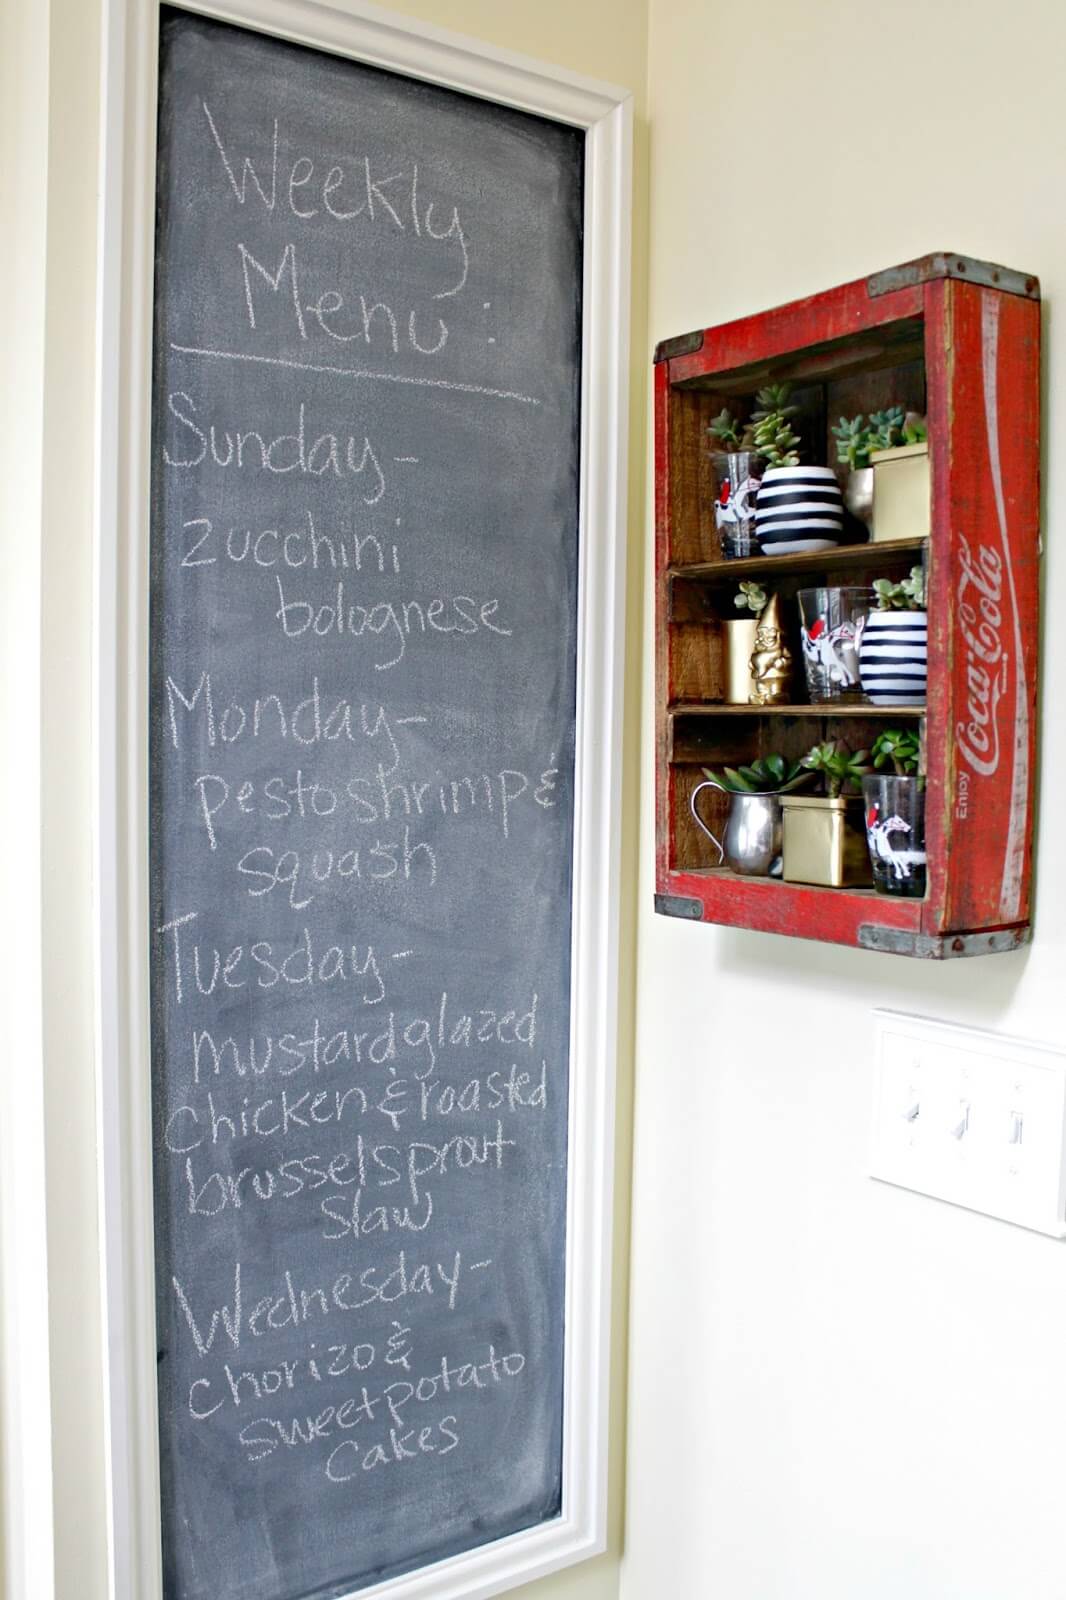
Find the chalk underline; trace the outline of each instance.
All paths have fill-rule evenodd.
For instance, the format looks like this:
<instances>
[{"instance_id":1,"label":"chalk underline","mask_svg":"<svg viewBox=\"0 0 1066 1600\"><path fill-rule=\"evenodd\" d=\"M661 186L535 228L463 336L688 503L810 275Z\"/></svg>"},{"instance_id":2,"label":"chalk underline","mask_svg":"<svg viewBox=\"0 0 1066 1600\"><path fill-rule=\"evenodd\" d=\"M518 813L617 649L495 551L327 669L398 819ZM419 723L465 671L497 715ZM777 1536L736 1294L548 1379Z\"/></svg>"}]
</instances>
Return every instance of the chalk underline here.
<instances>
[{"instance_id":1,"label":"chalk underline","mask_svg":"<svg viewBox=\"0 0 1066 1600\"><path fill-rule=\"evenodd\" d=\"M298 361L279 357L186 346L170 341L173 352L213 359L271 365L289 369L356 379L364 379L416 386L446 389L539 406L541 402L535 397L513 391L506 391L473 384L357 368L339 368L332 365Z\"/></svg>"}]
</instances>

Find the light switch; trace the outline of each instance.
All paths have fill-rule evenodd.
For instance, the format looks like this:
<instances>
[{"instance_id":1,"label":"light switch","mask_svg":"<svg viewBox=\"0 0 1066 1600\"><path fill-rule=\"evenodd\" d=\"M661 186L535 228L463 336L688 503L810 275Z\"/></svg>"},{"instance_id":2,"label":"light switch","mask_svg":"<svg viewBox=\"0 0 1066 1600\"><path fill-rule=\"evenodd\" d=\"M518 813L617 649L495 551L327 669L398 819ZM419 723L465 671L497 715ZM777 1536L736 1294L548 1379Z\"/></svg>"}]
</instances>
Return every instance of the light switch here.
<instances>
[{"instance_id":1,"label":"light switch","mask_svg":"<svg viewBox=\"0 0 1066 1600\"><path fill-rule=\"evenodd\" d=\"M969 1107L967 1103L961 1101L954 1114L954 1119L951 1124L950 1130L955 1140L961 1140L968 1131L969 1123Z\"/></svg>"},{"instance_id":2,"label":"light switch","mask_svg":"<svg viewBox=\"0 0 1066 1600\"><path fill-rule=\"evenodd\" d=\"M874 1116L870 1172L872 1177L1060 1237L1066 1236L1066 1052L990 1032L887 1011L876 1011Z\"/></svg>"}]
</instances>

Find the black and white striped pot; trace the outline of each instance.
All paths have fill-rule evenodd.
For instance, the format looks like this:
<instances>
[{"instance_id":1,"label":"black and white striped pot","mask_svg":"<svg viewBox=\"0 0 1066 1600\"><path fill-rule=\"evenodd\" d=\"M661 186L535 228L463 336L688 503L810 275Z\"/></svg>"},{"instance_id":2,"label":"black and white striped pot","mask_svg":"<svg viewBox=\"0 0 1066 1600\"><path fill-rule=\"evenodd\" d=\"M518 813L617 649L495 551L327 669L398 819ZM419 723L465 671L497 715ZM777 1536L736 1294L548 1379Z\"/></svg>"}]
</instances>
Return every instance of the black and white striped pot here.
<instances>
[{"instance_id":1,"label":"black and white striped pot","mask_svg":"<svg viewBox=\"0 0 1066 1600\"><path fill-rule=\"evenodd\" d=\"M827 550L845 543L843 498L835 474L829 467L799 465L795 467L772 467L765 470L759 489L755 512L756 535L764 555L779 555Z\"/></svg>"},{"instance_id":2,"label":"black and white striped pot","mask_svg":"<svg viewBox=\"0 0 1066 1600\"><path fill-rule=\"evenodd\" d=\"M861 687L869 701L875 705L914 704L924 702L926 695L927 669L927 612L912 610L873 610L866 617L859 648L859 664Z\"/></svg>"}]
</instances>

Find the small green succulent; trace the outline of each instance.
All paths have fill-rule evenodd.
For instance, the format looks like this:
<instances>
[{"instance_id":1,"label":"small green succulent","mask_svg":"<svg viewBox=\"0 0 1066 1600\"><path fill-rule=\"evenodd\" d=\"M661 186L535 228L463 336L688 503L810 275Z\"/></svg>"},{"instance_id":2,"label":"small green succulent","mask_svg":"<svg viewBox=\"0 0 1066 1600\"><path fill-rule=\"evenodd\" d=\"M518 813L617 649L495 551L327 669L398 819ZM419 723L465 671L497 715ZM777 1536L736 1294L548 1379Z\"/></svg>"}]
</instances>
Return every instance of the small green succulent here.
<instances>
[{"instance_id":1,"label":"small green succulent","mask_svg":"<svg viewBox=\"0 0 1066 1600\"><path fill-rule=\"evenodd\" d=\"M734 598L734 604L737 608L742 610L746 609L757 615L764 609L768 601L767 593L761 584L755 581L740 583L739 591Z\"/></svg>"},{"instance_id":2,"label":"small green succulent","mask_svg":"<svg viewBox=\"0 0 1066 1600\"><path fill-rule=\"evenodd\" d=\"M792 386L786 382L767 385L756 393L756 406L752 414L753 435L752 448L763 457L769 467L794 466L799 465L799 437L791 428L789 420L799 409L788 401Z\"/></svg>"},{"instance_id":3,"label":"small green succulent","mask_svg":"<svg viewBox=\"0 0 1066 1600\"><path fill-rule=\"evenodd\" d=\"M871 441L870 448L876 451L899 447L904 441L903 431L905 419L904 407L900 405L895 405L878 412L871 412L869 416L869 425Z\"/></svg>"},{"instance_id":4,"label":"small green succulent","mask_svg":"<svg viewBox=\"0 0 1066 1600\"><path fill-rule=\"evenodd\" d=\"M798 405L788 403L792 388L791 383L784 382L775 384L768 384L756 392L756 405L751 419L756 423L772 416L784 421L797 413Z\"/></svg>"},{"instance_id":5,"label":"small green succulent","mask_svg":"<svg viewBox=\"0 0 1066 1600\"><path fill-rule=\"evenodd\" d=\"M720 772L702 769L706 777L726 792L758 794L785 793L799 787L810 779L812 773L804 770L802 764L776 752L738 768L726 767Z\"/></svg>"},{"instance_id":6,"label":"small green succulent","mask_svg":"<svg viewBox=\"0 0 1066 1600\"><path fill-rule=\"evenodd\" d=\"M728 408L724 408L712 421L706 430L712 439L727 453L752 448L753 429L751 424L741 424Z\"/></svg>"},{"instance_id":7,"label":"small green succulent","mask_svg":"<svg viewBox=\"0 0 1066 1600\"><path fill-rule=\"evenodd\" d=\"M880 770L890 762L896 775L908 775L917 772L920 759L920 743L918 735L914 730L885 729L877 737L870 751L874 768Z\"/></svg>"},{"instance_id":8,"label":"small green succulent","mask_svg":"<svg viewBox=\"0 0 1066 1600\"><path fill-rule=\"evenodd\" d=\"M896 609L918 611L924 610L926 606L926 588L924 568L916 565L911 570L909 576L898 583L885 578L875 579L872 586L877 596L877 609L883 611Z\"/></svg>"},{"instance_id":9,"label":"small green succulent","mask_svg":"<svg viewBox=\"0 0 1066 1600\"><path fill-rule=\"evenodd\" d=\"M799 462L798 446L799 438L787 424L772 416L764 419L756 425L752 446L764 459L769 467L797 466Z\"/></svg>"},{"instance_id":10,"label":"small green succulent","mask_svg":"<svg viewBox=\"0 0 1066 1600\"><path fill-rule=\"evenodd\" d=\"M923 442L928 438L926 419L917 412L904 412L902 405L894 405L882 411L871 412L868 419L861 414L851 418L841 418L831 431L837 445L838 459L853 471L869 466L872 452Z\"/></svg>"},{"instance_id":11,"label":"small green succulent","mask_svg":"<svg viewBox=\"0 0 1066 1600\"><path fill-rule=\"evenodd\" d=\"M839 461L854 471L870 466L869 455L872 448L871 432L863 414L848 419L841 416L838 424L831 431L836 442Z\"/></svg>"},{"instance_id":12,"label":"small green succulent","mask_svg":"<svg viewBox=\"0 0 1066 1600\"><path fill-rule=\"evenodd\" d=\"M840 740L830 740L815 745L802 759L801 766L811 772L822 774L825 785L826 793L829 798L837 798L850 786L857 790L861 788L861 778L870 772L869 753L866 749L852 753Z\"/></svg>"}]
</instances>

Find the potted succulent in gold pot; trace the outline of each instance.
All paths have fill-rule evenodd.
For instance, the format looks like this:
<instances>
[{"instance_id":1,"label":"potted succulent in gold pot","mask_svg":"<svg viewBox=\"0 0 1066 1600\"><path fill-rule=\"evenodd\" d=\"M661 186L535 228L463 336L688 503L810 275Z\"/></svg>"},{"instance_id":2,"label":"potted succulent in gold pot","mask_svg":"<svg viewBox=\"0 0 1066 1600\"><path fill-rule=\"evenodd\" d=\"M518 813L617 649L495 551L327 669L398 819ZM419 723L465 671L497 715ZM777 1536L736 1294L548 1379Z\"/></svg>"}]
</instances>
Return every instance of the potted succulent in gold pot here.
<instances>
[{"instance_id":1,"label":"potted succulent in gold pot","mask_svg":"<svg viewBox=\"0 0 1066 1600\"><path fill-rule=\"evenodd\" d=\"M768 603L768 596L762 585L755 581L741 582L734 598L735 609L747 615L723 620L721 624L723 701L733 704L748 704L756 688L751 673L751 658L754 650L759 618Z\"/></svg>"},{"instance_id":2,"label":"potted succulent in gold pot","mask_svg":"<svg viewBox=\"0 0 1066 1600\"><path fill-rule=\"evenodd\" d=\"M901 405L870 415L869 459L873 472L873 524L872 539L876 542L928 537L930 530L931 518L929 454L926 419L914 412L906 413Z\"/></svg>"},{"instance_id":3,"label":"potted succulent in gold pot","mask_svg":"<svg viewBox=\"0 0 1066 1600\"><path fill-rule=\"evenodd\" d=\"M784 880L833 887L849 887L871 883L871 868L863 822L862 778L870 771L868 750L850 751L842 741L832 740L815 745L802 759L801 767L822 777L825 795L790 794L782 797L783 821L783 874Z\"/></svg>"}]
</instances>

